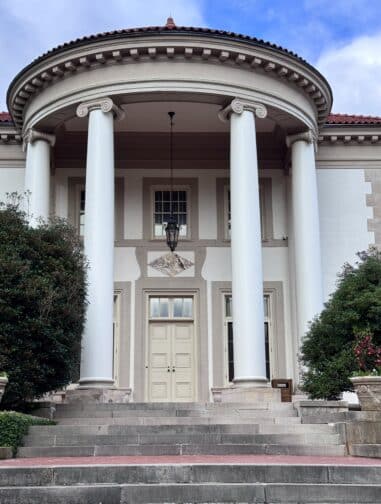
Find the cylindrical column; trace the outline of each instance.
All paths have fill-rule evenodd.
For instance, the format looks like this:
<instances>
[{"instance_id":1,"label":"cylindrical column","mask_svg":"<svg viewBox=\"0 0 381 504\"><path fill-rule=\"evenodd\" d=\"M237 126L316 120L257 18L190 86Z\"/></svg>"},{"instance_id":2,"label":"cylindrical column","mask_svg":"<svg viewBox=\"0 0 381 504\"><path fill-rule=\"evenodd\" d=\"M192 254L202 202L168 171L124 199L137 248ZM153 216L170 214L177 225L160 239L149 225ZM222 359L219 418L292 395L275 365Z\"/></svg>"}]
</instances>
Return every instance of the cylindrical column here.
<instances>
[{"instance_id":1,"label":"cylindrical column","mask_svg":"<svg viewBox=\"0 0 381 504\"><path fill-rule=\"evenodd\" d=\"M263 285L261 231L257 151L256 142L255 114L264 118L267 110L260 104L244 103L235 99L230 106L230 122L231 134L230 157L231 224L232 284L233 307L234 375L234 383L243 385L262 386L267 383L266 372L264 324Z\"/></svg>"},{"instance_id":2,"label":"cylindrical column","mask_svg":"<svg viewBox=\"0 0 381 504\"><path fill-rule=\"evenodd\" d=\"M25 209L27 213L30 225L34 227L38 225L40 219L46 220L49 216L50 210L50 151L55 142L55 136L37 131L31 129L25 134L24 141L27 148L25 175L25 188L26 196Z\"/></svg>"},{"instance_id":3,"label":"cylindrical column","mask_svg":"<svg viewBox=\"0 0 381 504\"><path fill-rule=\"evenodd\" d=\"M86 320L82 343L80 385L88 387L105 387L113 385L113 298L114 248L114 139L113 124L115 107L111 99L106 98L101 100L82 103L77 109L77 115L81 117L89 115L86 172L86 188L84 241L85 253L89 264L88 275L88 303Z\"/></svg>"},{"instance_id":4,"label":"cylindrical column","mask_svg":"<svg viewBox=\"0 0 381 504\"><path fill-rule=\"evenodd\" d=\"M308 328L308 324L321 310L323 306L322 276L319 219L317 183L316 176L314 145L312 133L308 131L299 135L288 136L287 141L292 150L292 180L291 184L292 194L292 205L293 227L295 266L298 336L299 342Z\"/></svg>"}]
</instances>

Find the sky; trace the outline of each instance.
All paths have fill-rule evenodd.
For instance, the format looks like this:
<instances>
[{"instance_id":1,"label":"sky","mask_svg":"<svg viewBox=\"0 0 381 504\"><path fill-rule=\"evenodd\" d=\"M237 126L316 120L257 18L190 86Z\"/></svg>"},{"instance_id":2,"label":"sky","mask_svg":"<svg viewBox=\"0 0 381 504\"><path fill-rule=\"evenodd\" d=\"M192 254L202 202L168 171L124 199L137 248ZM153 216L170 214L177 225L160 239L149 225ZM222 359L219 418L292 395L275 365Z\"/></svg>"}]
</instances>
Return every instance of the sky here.
<instances>
[{"instance_id":1,"label":"sky","mask_svg":"<svg viewBox=\"0 0 381 504\"><path fill-rule=\"evenodd\" d=\"M317 68L328 80L333 90L334 99L333 112L381 116L381 0L0 0L0 110L6 110L6 91L13 77L32 60L55 46L82 36L106 31L139 26L164 25L168 16L172 15L177 25L207 27L237 32L275 43L296 53Z\"/></svg>"}]
</instances>

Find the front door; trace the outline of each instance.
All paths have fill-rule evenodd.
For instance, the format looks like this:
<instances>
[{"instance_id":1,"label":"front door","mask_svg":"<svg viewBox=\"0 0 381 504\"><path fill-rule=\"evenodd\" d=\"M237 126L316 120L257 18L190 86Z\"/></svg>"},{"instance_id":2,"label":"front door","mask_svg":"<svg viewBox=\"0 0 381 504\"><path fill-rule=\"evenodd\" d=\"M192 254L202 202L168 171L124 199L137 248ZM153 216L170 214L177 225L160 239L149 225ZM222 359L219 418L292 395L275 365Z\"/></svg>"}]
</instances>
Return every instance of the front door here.
<instances>
[{"instance_id":1,"label":"front door","mask_svg":"<svg viewBox=\"0 0 381 504\"><path fill-rule=\"evenodd\" d=\"M155 402L191 402L195 400L195 347L193 308L193 297L149 297L150 313L148 343L148 400Z\"/></svg>"}]
</instances>

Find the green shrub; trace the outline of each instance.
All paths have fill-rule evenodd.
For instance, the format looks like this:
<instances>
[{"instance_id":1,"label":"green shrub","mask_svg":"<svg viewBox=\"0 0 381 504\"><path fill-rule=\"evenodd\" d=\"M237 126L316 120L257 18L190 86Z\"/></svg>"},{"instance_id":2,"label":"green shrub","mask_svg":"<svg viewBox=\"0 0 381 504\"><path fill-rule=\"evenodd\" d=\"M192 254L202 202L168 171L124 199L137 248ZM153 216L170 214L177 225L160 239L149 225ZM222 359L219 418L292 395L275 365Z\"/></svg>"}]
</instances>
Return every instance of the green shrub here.
<instances>
[{"instance_id":1,"label":"green shrub","mask_svg":"<svg viewBox=\"0 0 381 504\"><path fill-rule=\"evenodd\" d=\"M306 368L303 374L302 383L302 388L312 399L338 399L343 391L353 391L352 385L349 379L358 368L354 350L358 335L365 332L372 334L374 345L380 346L381 342L381 253L373 248L368 252L362 252L358 254L359 260L354 267L346 263L338 277L337 290L331 295L322 312L312 323L302 343L301 350L301 362Z\"/></svg>"},{"instance_id":2,"label":"green shrub","mask_svg":"<svg viewBox=\"0 0 381 504\"><path fill-rule=\"evenodd\" d=\"M11 411L2 411L0 414L0 447L12 447L14 456L15 455L19 446L21 445L23 437L27 434L29 426L36 425L55 425L53 421L46 419Z\"/></svg>"},{"instance_id":3,"label":"green shrub","mask_svg":"<svg viewBox=\"0 0 381 504\"><path fill-rule=\"evenodd\" d=\"M81 340L85 316L86 301L85 262L80 242L74 229L61 219L54 219L33 229L28 225L25 214L15 205L4 205L0 210L0 370L5 371L9 380L0 406L4 409L22 409L23 404L50 391L61 388L78 377Z\"/></svg>"}]
</instances>

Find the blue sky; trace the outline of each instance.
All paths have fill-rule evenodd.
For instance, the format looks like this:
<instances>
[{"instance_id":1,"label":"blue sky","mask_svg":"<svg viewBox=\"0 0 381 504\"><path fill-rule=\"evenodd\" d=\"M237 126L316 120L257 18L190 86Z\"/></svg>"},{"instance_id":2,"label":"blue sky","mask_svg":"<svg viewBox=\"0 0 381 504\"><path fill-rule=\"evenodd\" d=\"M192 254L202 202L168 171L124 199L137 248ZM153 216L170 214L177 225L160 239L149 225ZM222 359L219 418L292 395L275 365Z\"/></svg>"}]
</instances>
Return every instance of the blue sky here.
<instances>
[{"instance_id":1,"label":"blue sky","mask_svg":"<svg viewBox=\"0 0 381 504\"><path fill-rule=\"evenodd\" d=\"M8 85L17 72L33 59L56 45L84 35L104 31L135 26L163 25L168 15L172 14L178 25L204 26L238 32L271 41L297 53L319 69L329 81L334 91L334 112L381 115L381 0L49 0L0 0L0 110L6 110L5 97Z\"/></svg>"}]
</instances>

